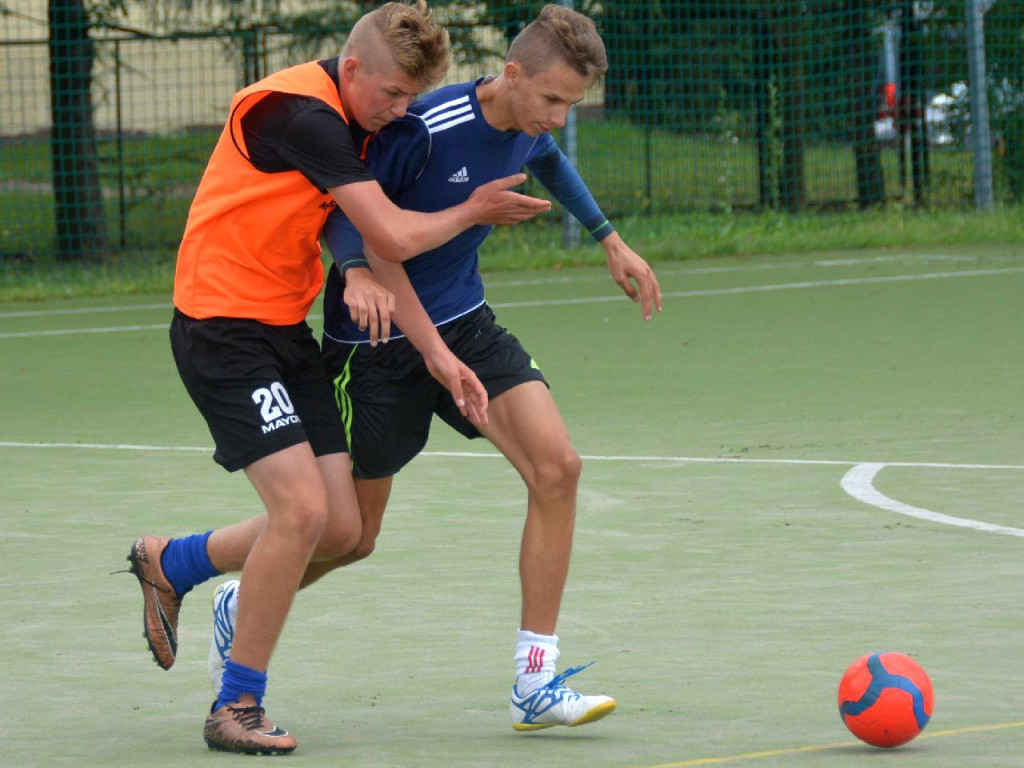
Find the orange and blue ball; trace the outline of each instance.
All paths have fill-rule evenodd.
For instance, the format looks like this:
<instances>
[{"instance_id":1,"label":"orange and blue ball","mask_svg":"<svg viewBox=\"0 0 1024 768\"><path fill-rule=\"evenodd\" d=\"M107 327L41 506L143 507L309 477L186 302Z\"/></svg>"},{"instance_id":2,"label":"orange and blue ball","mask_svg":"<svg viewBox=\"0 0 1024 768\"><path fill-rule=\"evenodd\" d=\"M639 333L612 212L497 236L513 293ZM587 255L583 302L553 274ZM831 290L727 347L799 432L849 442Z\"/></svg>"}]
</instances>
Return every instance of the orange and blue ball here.
<instances>
[{"instance_id":1,"label":"orange and blue ball","mask_svg":"<svg viewBox=\"0 0 1024 768\"><path fill-rule=\"evenodd\" d=\"M863 656L850 665L841 679L838 692L838 704L841 717L848 729L859 739L874 746L888 748L900 746L915 738L927 725L932 715L934 699L931 682L921 665L911 657L897 652L880 652Z\"/></svg>"}]
</instances>

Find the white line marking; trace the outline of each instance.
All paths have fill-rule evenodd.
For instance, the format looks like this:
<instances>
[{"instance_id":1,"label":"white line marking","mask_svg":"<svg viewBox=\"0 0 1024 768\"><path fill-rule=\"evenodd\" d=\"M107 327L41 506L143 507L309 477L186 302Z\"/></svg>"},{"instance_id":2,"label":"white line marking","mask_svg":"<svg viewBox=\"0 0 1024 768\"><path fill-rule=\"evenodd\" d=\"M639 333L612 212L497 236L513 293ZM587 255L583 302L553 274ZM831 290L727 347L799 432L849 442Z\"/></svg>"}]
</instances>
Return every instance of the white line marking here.
<instances>
[{"instance_id":1,"label":"white line marking","mask_svg":"<svg viewBox=\"0 0 1024 768\"><path fill-rule=\"evenodd\" d=\"M955 517L911 506L887 497L874 488L873 480L880 470L888 466L901 467L992 470L1024 470L1024 465L914 462L869 463L837 460L789 459L770 459L726 457L635 456L616 455L581 455L584 461L652 462L722 464L763 464L809 466L853 466L840 481L842 489L856 499L875 507L929 521L987 532L1024 537L1024 530ZM144 445L136 444L56 443L41 443L0 441L0 448L114 450L148 452L211 452L213 447ZM505 458L498 452L425 451L418 455L429 457L477 458L494 459Z\"/></svg>"},{"instance_id":2,"label":"white line marking","mask_svg":"<svg viewBox=\"0 0 1024 768\"><path fill-rule=\"evenodd\" d=\"M741 457L695 457L644 455L581 455L581 459L593 461L656 462L679 463L733 463L811 466L819 465L830 466L857 466L864 462L845 460L780 459ZM972 464L960 463L914 462L887 462L883 466L991 470L1024 470L1024 465ZM418 455L428 455L442 457L488 458L504 458L498 453L439 451L429 452L425 451Z\"/></svg>"},{"instance_id":3,"label":"white line marking","mask_svg":"<svg viewBox=\"0 0 1024 768\"><path fill-rule=\"evenodd\" d=\"M857 257L788 262L775 262L707 267L680 267L662 266L656 271L659 276L695 275L780 270L811 267L843 267L870 264L900 262L979 262L981 257L973 254L957 255L933 254L889 254L873 257ZM173 309L173 304L165 302L124 306L117 305L77 308L64 308L0 312L0 319L126 312L137 310L149 311ZM534 278L515 280L490 279L489 275L485 274L485 282L488 288L520 287L525 286L607 281L611 278L602 270L600 274L563 274L557 277L546 275Z\"/></svg>"},{"instance_id":4,"label":"white line marking","mask_svg":"<svg viewBox=\"0 0 1024 768\"><path fill-rule=\"evenodd\" d=\"M9 442L0 442L0 448L31 448L44 449L49 448L72 449L115 450L148 452L157 451L190 452L199 451L211 452L214 447L168 446L125 444L66 443L36 443L7 441Z\"/></svg>"},{"instance_id":5,"label":"white line marking","mask_svg":"<svg viewBox=\"0 0 1024 768\"><path fill-rule=\"evenodd\" d=\"M25 332L13 332L0 334L0 339L8 339L38 337L95 334L138 331L165 330L169 329L169 322L158 324L122 326L116 327L83 328L77 329L63 329Z\"/></svg>"},{"instance_id":6,"label":"white line marking","mask_svg":"<svg viewBox=\"0 0 1024 768\"><path fill-rule=\"evenodd\" d=\"M863 463L855 466L846 473L841 482L841 487L851 496L869 505L922 520L987 532L1024 537L1024 529L1001 526L943 514L905 504L883 494L874 487L873 482L879 471L890 465L878 463Z\"/></svg>"},{"instance_id":7,"label":"white line marking","mask_svg":"<svg viewBox=\"0 0 1024 768\"><path fill-rule=\"evenodd\" d=\"M941 279L960 277L991 276L1024 272L1024 268L1006 268L985 270L966 270L954 272L856 278L739 287L663 293L662 298L686 298L814 288ZM546 300L499 303L491 304L495 309L514 308L609 302L621 300L621 295L572 299Z\"/></svg>"},{"instance_id":8,"label":"white line marking","mask_svg":"<svg viewBox=\"0 0 1024 768\"><path fill-rule=\"evenodd\" d=\"M781 459L741 457L698 457L647 455L582 455L581 459L593 461L690 463L720 463L771 464L805 466L864 466L865 462L848 460ZM0 448L121 450L130 451L213 451L213 446L169 446L134 444L104 444L92 443L0 441ZM887 462L876 466L989 470L1024 470L1024 465L923 462ZM442 451L422 451L419 456L467 458L505 458L498 452Z\"/></svg>"},{"instance_id":9,"label":"white line marking","mask_svg":"<svg viewBox=\"0 0 1024 768\"><path fill-rule=\"evenodd\" d=\"M937 254L924 254L917 256L905 254L862 258L826 259L809 261L779 262L719 266L715 267L690 267L676 268L659 265L656 271L659 278L670 276L699 275L782 270L812 267L833 268L893 262L978 262L981 258L976 255L952 256ZM513 280L487 279L488 275L484 274L486 287L517 287L599 281L603 282L611 279L603 269L600 274L585 274L565 275L556 277L550 276Z\"/></svg>"},{"instance_id":10,"label":"white line marking","mask_svg":"<svg viewBox=\"0 0 1024 768\"><path fill-rule=\"evenodd\" d=\"M138 305L116 306L111 305L96 307L54 309L42 310L0 312L0 319L12 318L37 317L122 312L138 310L165 310L170 311L174 306L169 303L162 303L158 304L142 304Z\"/></svg>"},{"instance_id":11,"label":"white line marking","mask_svg":"<svg viewBox=\"0 0 1024 768\"><path fill-rule=\"evenodd\" d=\"M969 277L991 276L1020 273L1024 273L1024 267L1016 268L956 271L952 272L829 280L765 285L664 293L662 298L686 298L829 287ZM0 339L106 333L167 329L167 323L148 325L135 325L129 326L0 333ZM571 299L565 298L549 300L491 303L492 308L503 309L615 302L625 301L622 294ZM310 321L319 320L322 315L308 315Z\"/></svg>"},{"instance_id":12,"label":"white line marking","mask_svg":"<svg viewBox=\"0 0 1024 768\"><path fill-rule=\"evenodd\" d=\"M906 263L915 262L979 262L981 257L974 255L957 256L940 254L895 254L891 255L863 258L824 259L809 261L787 262L774 262L755 264L732 265L715 267L694 267L676 268L660 266L655 270L659 278L674 276L716 274L721 274L816 267L828 268L837 267L847 267L883 263L902 262ZM543 277L515 280L490 280L485 273L485 283L488 288L500 287L516 287L600 281L605 282L611 278L603 271L599 274L575 275L555 277Z\"/></svg>"}]
</instances>

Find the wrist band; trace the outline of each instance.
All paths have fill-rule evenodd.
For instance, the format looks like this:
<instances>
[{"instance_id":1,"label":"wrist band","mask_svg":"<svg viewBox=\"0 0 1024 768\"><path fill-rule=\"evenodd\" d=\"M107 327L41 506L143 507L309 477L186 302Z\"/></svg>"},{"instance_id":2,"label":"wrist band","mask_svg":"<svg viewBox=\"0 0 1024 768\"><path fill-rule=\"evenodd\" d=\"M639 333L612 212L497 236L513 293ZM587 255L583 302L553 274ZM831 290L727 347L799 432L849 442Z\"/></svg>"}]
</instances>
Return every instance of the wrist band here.
<instances>
[{"instance_id":1,"label":"wrist band","mask_svg":"<svg viewBox=\"0 0 1024 768\"><path fill-rule=\"evenodd\" d=\"M363 268L361 267L370 268L367 260L363 258L353 258L344 262L339 265L339 272L343 277L349 269L356 268Z\"/></svg>"}]
</instances>

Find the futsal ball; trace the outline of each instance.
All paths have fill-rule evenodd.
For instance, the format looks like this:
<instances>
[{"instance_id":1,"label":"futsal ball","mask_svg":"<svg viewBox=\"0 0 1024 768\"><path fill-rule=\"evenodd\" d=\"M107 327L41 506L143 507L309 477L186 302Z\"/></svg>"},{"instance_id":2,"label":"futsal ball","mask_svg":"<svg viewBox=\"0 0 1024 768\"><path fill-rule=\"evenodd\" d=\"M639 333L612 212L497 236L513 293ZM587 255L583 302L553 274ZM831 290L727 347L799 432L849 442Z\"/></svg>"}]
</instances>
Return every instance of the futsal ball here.
<instances>
[{"instance_id":1,"label":"futsal ball","mask_svg":"<svg viewBox=\"0 0 1024 768\"><path fill-rule=\"evenodd\" d=\"M919 663L907 655L896 652L881 652L863 656L850 665L840 681L838 692L838 705L842 720L854 736L870 745L886 748L897 747L915 738L928 724L933 710L933 690L929 678Z\"/></svg>"}]
</instances>

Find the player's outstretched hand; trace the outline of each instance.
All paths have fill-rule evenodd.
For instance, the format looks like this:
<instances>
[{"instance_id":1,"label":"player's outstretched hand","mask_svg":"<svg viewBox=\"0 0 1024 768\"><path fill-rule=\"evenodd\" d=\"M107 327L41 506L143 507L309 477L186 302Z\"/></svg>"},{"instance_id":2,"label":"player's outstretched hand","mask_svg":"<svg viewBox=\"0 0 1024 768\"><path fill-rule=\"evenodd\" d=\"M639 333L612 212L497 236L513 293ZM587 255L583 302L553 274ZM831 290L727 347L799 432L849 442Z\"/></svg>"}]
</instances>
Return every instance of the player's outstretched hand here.
<instances>
[{"instance_id":1,"label":"player's outstretched hand","mask_svg":"<svg viewBox=\"0 0 1024 768\"><path fill-rule=\"evenodd\" d=\"M360 330L368 330L371 346L376 346L379 340L385 343L390 339L391 325L391 316L395 309L395 296L374 279L372 271L367 268L353 268L346 271L343 298L353 320L357 323Z\"/></svg>"},{"instance_id":2,"label":"player's outstretched hand","mask_svg":"<svg viewBox=\"0 0 1024 768\"><path fill-rule=\"evenodd\" d=\"M628 246L617 233L613 233L600 242L606 251L608 267L613 279L632 300L641 304L643 320L648 321L652 318L652 310L662 312L662 299L660 287L656 275L648 263Z\"/></svg>"},{"instance_id":3,"label":"player's outstretched hand","mask_svg":"<svg viewBox=\"0 0 1024 768\"><path fill-rule=\"evenodd\" d=\"M526 181L526 174L519 173L484 184L473 191L468 202L478 208L476 224L505 225L518 224L551 209L551 202L515 192L510 188Z\"/></svg>"},{"instance_id":4,"label":"player's outstretched hand","mask_svg":"<svg viewBox=\"0 0 1024 768\"><path fill-rule=\"evenodd\" d=\"M471 421L478 428L487 425L488 396L486 390L474 372L460 360L445 346L441 346L424 358L428 372L450 392L461 413Z\"/></svg>"}]
</instances>

